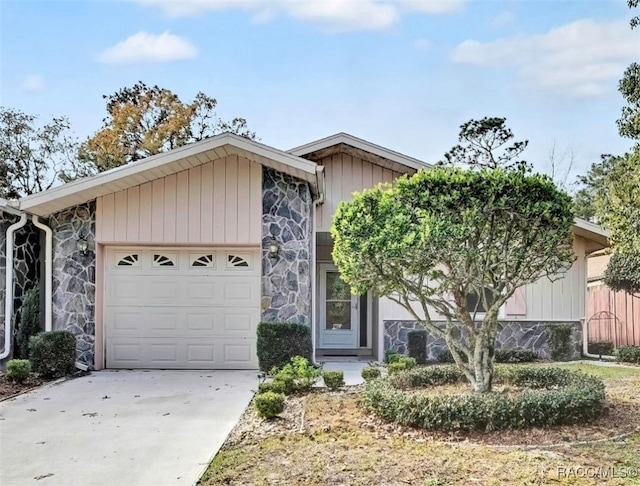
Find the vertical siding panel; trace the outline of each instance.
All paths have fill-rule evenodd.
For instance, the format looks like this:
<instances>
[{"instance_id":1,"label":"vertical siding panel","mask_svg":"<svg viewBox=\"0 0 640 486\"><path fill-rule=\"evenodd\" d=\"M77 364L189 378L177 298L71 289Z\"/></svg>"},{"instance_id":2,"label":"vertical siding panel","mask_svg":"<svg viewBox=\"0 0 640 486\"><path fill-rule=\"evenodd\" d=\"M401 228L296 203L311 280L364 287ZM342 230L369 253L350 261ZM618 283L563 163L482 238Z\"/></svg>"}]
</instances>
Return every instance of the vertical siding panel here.
<instances>
[{"instance_id":1,"label":"vertical siding panel","mask_svg":"<svg viewBox=\"0 0 640 486\"><path fill-rule=\"evenodd\" d=\"M379 183L383 181L382 176L382 168L379 166L372 164L372 171L373 185L377 185Z\"/></svg>"},{"instance_id":2,"label":"vertical siding panel","mask_svg":"<svg viewBox=\"0 0 640 486\"><path fill-rule=\"evenodd\" d=\"M393 176L393 172L391 170L387 169L383 169L383 175L382 173L383 181L387 183L392 183L394 178Z\"/></svg>"},{"instance_id":3,"label":"vertical siding panel","mask_svg":"<svg viewBox=\"0 0 640 486\"><path fill-rule=\"evenodd\" d=\"M200 237L201 223L201 165L188 170L188 208L188 241L191 243L196 243L201 241Z\"/></svg>"},{"instance_id":4,"label":"vertical siding panel","mask_svg":"<svg viewBox=\"0 0 640 486\"><path fill-rule=\"evenodd\" d=\"M127 228L126 219L128 218L127 205L127 190L116 192L114 198L115 196L114 212L116 216L116 223L114 226L114 241L121 242L127 242Z\"/></svg>"},{"instance_id":5,"label":"vertical siding panel","mask_svg":"<svg viewBox=\"0 0 640 486\"><path fill-rule=\"evenodd\" d=\"M213 209L214 214L213 225L213 243L225 243L225 191L226 159L219 159L214 162L214 183L213 196L214 200Z\"/></svg>"},{"instance_id":6,"label":"vertical siding panel","mask_svg":"<svg viewBox=\"0 0 640 486\"><path fill-rule=\"evenodd\" d=\"M254 244L259 244L261 241L262 227L262 165L251 161L251 166L250 179L251 177L250 190L250 242Z\"/></svg>"},{"instance_id":7,"label":"vertical siding panel","mask_svg":"<svg viewBox=\"0 0 640 486\"><path fill-rule=\"evenodd\" d=\"M209 243L212 241L213 221L213 163L210 162L202 165L201 175L202 179L201 186L201 230L200 241L203 243Z\"/></svg>"},{"instance_id":8,"label":"vertical siding panel","mask_svg":"<svg viewBox=\"0 0 640 486\"><path fill-rule=\"evenodd\" d=\"M188 241L189 231L189 175L188 171L182 171L177 174L176 185L176 242L181 243Z\"/></svg>"},{"instance_id":9,"label":"vertical siding panel","mask_svg":"<svg viewBox=\"0 0 640 486\"><path fill-rule=\"evenodd\" d=\"M251 190L250 183L250 177L251 173L250 162L241 156L238 160L238 213L239 217L237 234L238 242L244 244L249 243L250 235L250 213L251 209L250 202L250 194Z\"/></svg>"},{"instance_id":10,"label":"vertical siding panel","mask_svg":"<svg viewBox=\"0 0 640 486\"><path fill-rule=\"evenodd\" d=\"M227 158L226 167L226 174L225 189L226 193L225 202L226 207L225 214L225 243L238 243L238 155L232 155Z\"/></svg>"},{"instance_id":11,"label":"vertical siding panel","mask_svg":"<svg viewBox=\"0 0 640 486\"><path fill-rule=\"evenodd\" d=\"M342 158L342 176L341 180L342 184L342 195L341 199L336 201L336 208L340 201L350 201L352 198L352 194L354 190L353 174L352 163L352 156L343 153Z\"/></svg>"},{"instance_id":12,"label":"vertical siding panel","mask_svg":"<svg viewBox=\"0 0 640 486\"><path fill-rule=\"evenodd\" d=\"M363 188L372 188L375 184L373 178L373 164L369 163L370 162L363 161Z\"/></svg>"},{"instance_id":13,"label":"vertical siding panel","mask_svg":"<svg viewBox=\"0 0 640 486\"><path fill-rule=\"evenodd\" d=\"M151 232L152 230L151 238L154 243L159 243L164 241L164 218L165 200L164 196L165 186L165 177L152 182L152 193L151 216Z\"/></svg>"},{"instance_id":14,"label":"vertical siding panel","mask_svg":"<svg viewBox=\"0 0 640 486\"><path fill-rule=\"evenodd\" d=\"M102 218L98 223L102 229L101 234L101 241L114 241L115 213L115 201L114 194L108 194L99 199L102 201Z\"/></svg>"},{"instance_id":15,"label":"vertical siding panel","mask_svg":"<svg viewBox=\"0 0 640 486\"><path fill-rule=\"evenodd\" d=\"M95 241L97 242L102 241L103 237L102 232L102 197L98 197L96 200L95 228Z\"/></svg>"},{"instance_id":16,"label":"vertical siding panel","mask_svg":"<svg viewBox=\"0 0 640 486\"><path fill-rule=\"evenodd\" d=\"M342 179L343 167L342 154L334 154L331 161L332 171L332 182L333 186L332 191L332 198L329 207L327 208L329 211L325 219L325 226L327 229L330 227L332 218L337 208L338 202L342 199L343 189Z\"/></svg>"},{"instance_id":17,"label":"vertical siding panel","mask_svg":"<svg viewBox=\"0 0 640 486\"><path fill-rule=\"evenodd\" d=\"M320 207L320 217L318 222L317 231L326 231L329 226L329 219L331 211L330 202L333 198L333 171L334 171L331 157L325 157L323 161L325 168L325 178L326 182L325 195L325 202Z\"/></svg>"},{"instance_id":18,"label":"vertical siding panel","mask_svg":"<svg viewBox=\"0 0 640 486\"><path fill-rule=\"evenodd\" d=\"M177 177L175 173L165 178L164 191L164 243L174 243L177 241L176 234L177 224L176 220L177 210Z\"/></svg>"},{"instance_id":19,"label":"vertical siding panel","mask_svg":"<svg viewBox=\"0 0 640 486\"><path fill-rule=\"evenodd\" d=\"M139 236L139 241L144 242L152 242L152 183L150 182L140 186L140 214L139 219L140 223Z\"/></svg>"},{"instance_id":20,"label":"vertical siding panel","mask_svg":"<svg viewBox=\"0 0 640 486\"><path fill-rule=\"evenodd\" d=\"M139 186L135 186L127 190L127 214L126 219L127 233L127 242L139 242L140 215Z\"/></svg>"},{"instance_id":21,"label":"vertical siding panel","mask_svg":"<svg viewBox=\"0 0 640 486\"><path fill-rule=\"evenodd\" d=\"M362 174L362 160L357 157L352 157L352 185L353 191L361 192L364 188Z\"/></svg>"}]
</instances>

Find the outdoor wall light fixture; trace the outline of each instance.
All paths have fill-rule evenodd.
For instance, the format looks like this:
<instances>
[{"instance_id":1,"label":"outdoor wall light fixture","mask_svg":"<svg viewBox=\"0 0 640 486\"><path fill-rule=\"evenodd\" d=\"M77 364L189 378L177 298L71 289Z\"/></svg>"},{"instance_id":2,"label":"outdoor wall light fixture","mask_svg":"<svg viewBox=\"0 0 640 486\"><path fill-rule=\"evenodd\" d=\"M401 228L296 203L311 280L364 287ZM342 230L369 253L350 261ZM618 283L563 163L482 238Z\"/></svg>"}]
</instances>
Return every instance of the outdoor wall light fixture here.
<instances>
[{"instance_id":1,"label":"outdoor wall light fixture","mask_svg":"<svg viewBox=\"0 0 640 486\"><path fill-rule=\"evenodd\" d=\"M277 240L273 237L271 237L268 242L268 249L269 257L272 258L276 258L278 255L279 248L279 244Z\"/></svg>"},{"instance_id":2,"label":"outdoor wall light fixture","mask_svg":"<svg viewBox=\"0 0 640 486\"><path fill-rule=\"evenodd\" d=\"M77 238L76 245L76 249L81 253L79 254L85 255L88 249L88 245L87 236L83 234L80 234Z\"/></svg>"}]
</instances>

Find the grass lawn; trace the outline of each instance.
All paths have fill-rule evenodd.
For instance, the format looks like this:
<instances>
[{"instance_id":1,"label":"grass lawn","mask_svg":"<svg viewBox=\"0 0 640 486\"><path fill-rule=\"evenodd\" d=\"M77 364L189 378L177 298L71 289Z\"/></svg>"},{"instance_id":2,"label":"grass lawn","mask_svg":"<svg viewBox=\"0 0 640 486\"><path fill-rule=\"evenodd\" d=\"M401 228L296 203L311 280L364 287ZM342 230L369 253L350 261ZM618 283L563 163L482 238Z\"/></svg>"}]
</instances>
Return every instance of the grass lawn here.
<instances>
[{"instance_id":1,"label":"grass lawn","mask_svg":"<svg viewBox=\"0 0 640 486\"><path fill-rule=\"evenodd\" d=\"M268 422L259 420L250 408L245 414L242 433L234 432L201 479L201 485L470 485L580 485L585 484L640 485L640 478L603 478L602 474L631 475L640 468L640 431L619 440L608 440L583 444L577 442L605 439L629 432L640 425L640 369L607 368L590 365L563 365L602 376L607 386L609 409L607 416L588 426L482 433L435 433L401 427L381 421L363 410L359 388L351 388L343 393L316 392L303 397L290 397L284 419ZM605 469L598 478L600 468Z\"/></svg>"}]
</instances>

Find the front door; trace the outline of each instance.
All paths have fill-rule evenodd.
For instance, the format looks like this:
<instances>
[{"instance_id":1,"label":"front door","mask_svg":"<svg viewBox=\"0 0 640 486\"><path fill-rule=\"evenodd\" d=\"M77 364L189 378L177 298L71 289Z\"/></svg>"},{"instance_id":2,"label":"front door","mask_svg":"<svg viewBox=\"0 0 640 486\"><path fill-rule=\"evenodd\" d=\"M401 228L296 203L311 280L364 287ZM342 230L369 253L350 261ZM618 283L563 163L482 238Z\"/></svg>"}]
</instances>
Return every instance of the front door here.
<instances>
[{"instance_id":1,"label":"front door","mask_svg":"<svg viewBox=\"0 0 640 486\"><path fill-rule=\"evenodd\" d=\"M349 286L342 280L335 266L330 264L321 264L319 270L319 349L358 349L359 312L358 307L358 297L351 294Z\"/></svg>"}]
</instances>

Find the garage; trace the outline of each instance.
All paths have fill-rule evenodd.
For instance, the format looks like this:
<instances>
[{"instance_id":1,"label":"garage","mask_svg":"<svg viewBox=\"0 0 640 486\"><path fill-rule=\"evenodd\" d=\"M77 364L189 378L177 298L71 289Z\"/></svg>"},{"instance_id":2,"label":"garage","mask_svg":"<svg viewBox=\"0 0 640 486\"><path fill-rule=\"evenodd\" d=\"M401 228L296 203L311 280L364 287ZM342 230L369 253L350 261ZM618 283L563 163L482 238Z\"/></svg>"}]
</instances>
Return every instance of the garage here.
<instances>
[{"instance_id":1,"label":"garage","mask_svg":"<svg viewBox=\"0 0 640 486\"><path fill-rule=\"evenodd\" d=\"M203 369L254 369L258 367L256 351L256 330L260 317L260 261L258 248L237 248L107 247L105 258L104 316L106 368Z\"/></svg>"}]
</instances>

